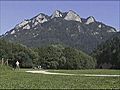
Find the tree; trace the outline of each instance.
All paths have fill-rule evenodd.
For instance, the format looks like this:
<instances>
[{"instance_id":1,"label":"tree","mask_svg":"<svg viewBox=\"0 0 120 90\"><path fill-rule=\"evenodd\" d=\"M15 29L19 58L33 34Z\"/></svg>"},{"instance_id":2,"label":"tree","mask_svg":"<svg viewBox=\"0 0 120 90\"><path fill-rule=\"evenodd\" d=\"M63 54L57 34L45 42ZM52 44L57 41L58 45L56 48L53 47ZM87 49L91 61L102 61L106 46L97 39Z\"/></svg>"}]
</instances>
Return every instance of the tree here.
<instances>
[{"instance_id":1,"label":"tree","mask_svg":"<svg viewBox=\"0 0 120 90\"><path fill-rule=\"evenodd\" d=\"M93 57L95 57L97 60L97 65L98 63L97 67L100 68L100 67L105 68L102 66L106 63L107 65L108 63L107 68L120 68L120 64L119 66L120 60L120 34L119 32L117 36L115 36L109 40L108 40L104 43L98 46L98 48L92 53Z\"/></svg>"},{"instance_id":2,"label":"tree","mask_svg":"<svg viewBox=\"0 0 120 90\"><path fill-rule=\"evenodd\" d=\"M17 43L14 43L14 44L10 42L0 39L0 52L1 50L0 54L0 58L4 58L6 61L8 58L10 66L12 65L12 63L18 60L21 62L21 64L20 62L21 67L32 67L32 65L35 59L37 59L36 54L36 53L29 48L27 48L27 47Z\"/></svg>"}]
</instances>

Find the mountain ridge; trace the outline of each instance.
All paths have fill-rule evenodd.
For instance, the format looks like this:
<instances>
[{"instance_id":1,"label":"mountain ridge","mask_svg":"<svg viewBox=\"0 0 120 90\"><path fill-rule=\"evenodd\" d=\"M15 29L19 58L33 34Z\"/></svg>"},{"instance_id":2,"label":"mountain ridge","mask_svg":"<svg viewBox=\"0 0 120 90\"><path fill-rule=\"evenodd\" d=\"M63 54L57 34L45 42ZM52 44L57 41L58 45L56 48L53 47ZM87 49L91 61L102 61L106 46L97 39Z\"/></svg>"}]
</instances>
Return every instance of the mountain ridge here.
<instances>
[{"instance_id":1,"label":"mountain ridge","mask_svg":"<svg viewBox=\"0 0 120 90\"><path fill-rule=\"evenodd\" d=\"M57 10L50 16L49 16L43 13L41 13L30 19L28 19L18 24L11 30L2 35L1 38L6 39L13 42L18 42L26 45L30 47L40 47L38 46L54 43L62 43L66 45L71 46L76 48L81 49L85 52L89 53L93 51L93 49L97 47L97 45L98 45L103 42L110 38L113 34L117 33L116 29L110 26L108 26L103 23L97 21L93 16L89 16L87 19L83 18L82 18L75 12L71 10L70 10L67 12L62 12L58 10Z\"/></svg>"}]
</instances>

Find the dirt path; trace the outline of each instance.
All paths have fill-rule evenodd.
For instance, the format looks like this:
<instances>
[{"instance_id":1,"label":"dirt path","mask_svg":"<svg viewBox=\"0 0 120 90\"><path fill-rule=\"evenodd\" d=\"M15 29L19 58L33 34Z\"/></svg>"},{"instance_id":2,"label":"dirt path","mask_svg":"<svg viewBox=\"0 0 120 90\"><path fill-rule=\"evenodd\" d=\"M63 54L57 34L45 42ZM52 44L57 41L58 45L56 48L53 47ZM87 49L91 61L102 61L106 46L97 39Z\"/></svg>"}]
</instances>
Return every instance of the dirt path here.
<instances>
[{"instance_id":1,"label":"dirt path","mask_svg":"<svg viewBox=\"0 0 120 90\"><path fill-rule=\"evenodd\" d=\"M38 70L40 71L25 71L31 73L36 73L47 74L60 75L75 75L84 76L88 76L95 77L93 76L98 77L120 77L120 75L108 75L96 74L73 74L61 73L54 73L42 70Z\"/></svg>"},{"instance_id":2,"label":"dirt path","mask_svg":"<svg viewBox=\"0 0 120 90\"><path fill-rule=\"evenodd\" d=\"M41 70L37 71L27 71L25 72L36 73L46 74L50 74L61 75L74 75L76 74L72 74L60 73L54 73Z\"/></svg>"}]
</instances>

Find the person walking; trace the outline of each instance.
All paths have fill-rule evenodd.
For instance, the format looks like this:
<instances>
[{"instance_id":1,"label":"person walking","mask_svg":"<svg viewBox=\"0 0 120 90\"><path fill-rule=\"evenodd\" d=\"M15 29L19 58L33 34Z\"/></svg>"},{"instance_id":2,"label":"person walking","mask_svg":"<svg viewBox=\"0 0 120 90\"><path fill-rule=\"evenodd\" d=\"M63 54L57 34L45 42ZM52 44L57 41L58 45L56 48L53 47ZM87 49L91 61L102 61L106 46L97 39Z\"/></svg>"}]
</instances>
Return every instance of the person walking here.
<instances>
[{"instance_id":1,"label":"person walking","mask_svg":"<svg viewBox=\"0 0 120 90\"><path fill-rule=\"evenodd\" d=\"M19 65L19 61L17 61L16 64L16 68L20 69L18 68L20 68Z\"/></svg>"}]
</instances>

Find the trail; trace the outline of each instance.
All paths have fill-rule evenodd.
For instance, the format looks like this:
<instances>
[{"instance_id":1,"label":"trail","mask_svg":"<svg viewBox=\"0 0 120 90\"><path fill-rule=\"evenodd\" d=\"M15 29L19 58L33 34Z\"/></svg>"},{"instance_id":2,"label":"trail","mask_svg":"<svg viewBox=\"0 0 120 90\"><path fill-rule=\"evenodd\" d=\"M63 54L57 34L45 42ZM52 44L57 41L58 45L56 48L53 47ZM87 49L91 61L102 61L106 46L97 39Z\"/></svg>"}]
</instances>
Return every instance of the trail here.
<instances>
[{"instance_id":1,"label":"trail","mask_svg":"<svg viewBox=\"0 0 120 90\"><path fill-rule=\"evenodd\" d=\"M77 75L81 76L94 77L120 77L120 75L110 75L98 74L73 74L61 73L57 73L49 72L44 70L40 70L38 71L27 71L25 72L34 73L39 73L44 74L57 75L75 75L79 76Z\"/></svg>"},{"instance_id":2,"label":"trail","mask_svg":"<svg viewBox=\"0 0 120 90\"><path fill-rule=\"evenodd\" d=\"M40 70L38 71L27 71L25 72L36 73L46 74L50 74L61 75L74 75L76 74L72 74L60 73L54 73L45 71L41 70L43 71Z\"/></svg>"}]
</instances>

